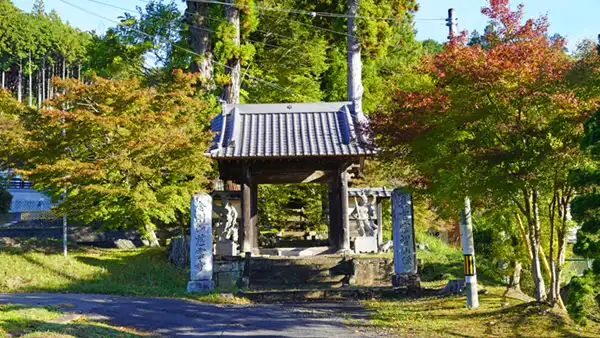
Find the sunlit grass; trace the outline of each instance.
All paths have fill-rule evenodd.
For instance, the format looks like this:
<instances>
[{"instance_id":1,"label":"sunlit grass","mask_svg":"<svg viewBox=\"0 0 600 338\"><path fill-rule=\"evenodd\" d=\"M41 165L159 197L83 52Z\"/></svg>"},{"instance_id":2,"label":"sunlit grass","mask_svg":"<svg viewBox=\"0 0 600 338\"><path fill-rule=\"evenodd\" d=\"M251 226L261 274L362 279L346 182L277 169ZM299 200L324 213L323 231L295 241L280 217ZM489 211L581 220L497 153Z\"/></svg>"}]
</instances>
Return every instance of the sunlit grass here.
<instances>
[{"instance_id":1,"label":"sunlit grass","mask_svg":"<svg viewBox=\"0 0 600 338\"><path fill-rule=\"evenodd\" d=\"M367 308L374 311L371 316L370 325L403 337L562 337L600 337L600 326L577 327L566 315L550 309L546 306L533 303L526 303L520 300L504 296L504 288L492 287L489 294L480 296L481 308L470 310L466 308L466 300L464 296L460 296L414 300L365 301Z\"/></svg>"},{"instance_id":2,"label":"sunlit grass","mask_svg":"<svg viewBox=\"0 0 600 338\"><path fill-rule=\"evenodd\" d=\"M151 337L151 334L142 332L127 328L119 327L114 327L102 322L89 321L83 317L76 321L66 324L60 324L53 321L60 317L62 314L58 308L52 307L37 307L22 305L5 304L0 306L0 336L7 337L15 336L31 338L52 338L75 337L88 337L92 338L97 337Z\"/></svg>"},{"instance_id":3,"label":"sunlit grass","mask_svg":"<svg viewBox=\"0 0 600 338\"><path fill-rule=\"evenodd\" d=\"M39 292L64 293L84 293L111 294L133 296L170 297L187 298L214 303L233 303L245 302L241 299L223 297L218 294L198 295L188 294L185 289L189 278L189 270L179 269L167 262L165 250L161 248L143 248L132 250L78 248L70 251L68 257L64 258L62 254L47 248L34 248L20 249L0 249L0 292L20 293Z\"/></svg>"}]
</instances>

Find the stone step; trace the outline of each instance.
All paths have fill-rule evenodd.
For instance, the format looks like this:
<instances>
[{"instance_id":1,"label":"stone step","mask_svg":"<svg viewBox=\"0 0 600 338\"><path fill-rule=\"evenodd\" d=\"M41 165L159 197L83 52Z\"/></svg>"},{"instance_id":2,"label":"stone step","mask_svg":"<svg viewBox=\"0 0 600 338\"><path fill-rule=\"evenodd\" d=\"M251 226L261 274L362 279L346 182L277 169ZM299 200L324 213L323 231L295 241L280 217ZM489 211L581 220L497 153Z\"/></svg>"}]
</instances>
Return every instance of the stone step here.
<instances>
[{"instance_id":1,"label":"stone step","mask_svg":"<svg viewBox=\"0 0 600 338\"><path fill-rule=\"evenodd\" d=\"M341 281L317 282L302 282L282 284L283 283L273 283L262 281L258 284L256 284L251 281L248 290L250 291L273 290L309 290L334 289L341 288L347 286L346 284Z\"/></svg>"},{"instance_id":2,"label":"stone step","mask_svg":"<svg viewBox=\"0 0 600 338\"><path fill-rule=\"evenodd\" d=\"M289 248L268 248L260 249L259 252L260 255L276 256L283 257L311 257L325 254L330 252L330 247L321 247L301 248L297 248L291 247Z\"/></svg>"},{"instance_id":3,"label":"stone step","mask_svg":"<svg viewBox=\"0 0 600 338\"><path fill-rule=\"evenodd\" d=\"M350 299L355 300L369 300L374 298L399 297L423 293L432 295L436 294L439 290L408 290L404 288L393 288L389 286L377 287L350 287L328 288L308 288L306 287L295 289L294 288L275 290L252 290L240 291L239 295L256 302L268 303L275 302L306 301L320 301L324 300L331 301L339 300L341 301Z\"/></svg>"},{"instance_id":4,"label":"stone step","mask_svg":"<svg viewBox=\"0 0 600 338\"><path fill-rule=\"evenodd\" d=\"M321 283L338 282L347 279L347 277L343 275L336 276L330 276L326 277L316 276L308 276L286 277L272 278L269 276L250 276L250 283L254 285L272 285L276 284L283 285L297 284L314 283Z\"/></svg>"},{"instance_id":5,"label":"stone step","mask_svg":"<svg viewBox=\"0 0 600 338\"><path fill-rule=\"evenodd\" d=\"M261 257L253 257L250 263L250 271L249 275L250 285L252 289L306 288L307 284L317 288L330 287L338 287L342 286L342 281L346 281L351 270L351 264L341 256L329 255L327 256L321 256L290 258L271 257L267 258Z\"/></svg>"}]
</instances>

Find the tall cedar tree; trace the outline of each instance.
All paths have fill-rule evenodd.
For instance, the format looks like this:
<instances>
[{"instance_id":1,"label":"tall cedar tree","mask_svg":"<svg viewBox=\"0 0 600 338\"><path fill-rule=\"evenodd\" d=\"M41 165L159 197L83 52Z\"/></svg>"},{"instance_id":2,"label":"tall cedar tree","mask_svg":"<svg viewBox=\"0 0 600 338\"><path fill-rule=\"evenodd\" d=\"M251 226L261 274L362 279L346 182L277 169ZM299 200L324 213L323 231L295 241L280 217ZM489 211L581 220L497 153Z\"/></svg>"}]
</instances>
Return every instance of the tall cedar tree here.
<instances>
[{"instance_id":1,"label":"tall cedar tree","mask_svg":"<svg viewBox=\"0 0 600 338\"><path fill-rule=\"evenodd\" d=\"M389 110L376 112L372 126L374 138L380 147L395 155L407 156L422 175L422 182L439 202L458 211L465 196L470 196L474 201L511 205L523 215L528 229L528 238L532 256L531 269L535 287L535 297L539 302L547 296L540 264L541 229L540 212L548 212L548 218L557 220L560 237L552 240L558 243L558 252L552 256L564 259L566 241L567 209L575 191L566 182L567 171L581 163L578 148L578 140L583 131L582 124L596 105L595 98L583 94L568 78L576 63L564 53L565 40L548 38L548 24L545 17L523 21L523 5L519 5L516 11L510 10L509 0L490 0L490 6L481 10L488 17L492 28L484 34L485 49L479 44L467 45L467 33L463 32L445 45L445 52L423 60L424 64L422 72L433 80L433 85L418 91L398 91ZM556 301L560 277L560 260L553 266L550 298ZM544 202L547 195L550 202L548 208Z\"/></svg>"},{"instance_id":2,"label":"tall cedar tree","mask_svg":"<svg viewBox=\"0 0 600 338\"><path fill-rule=\"evenodd\" d=\"M29 149L28 157L35 168L24 172L35 184L35 188L50 193L54 201L62 200L64 188L68 192L57 211L73 219L85 222L100 222L109 228L132 228L140 230L154 245L158 244L154 232L157 224L184 223L189 209L189 199L192 194L205 189L212 171L209 159L204 155L212 136L208 129L210 117L205 102L196 98L194 86L197 76L174 72L173 81L152 89L142 88L137 80L118 81L95 78L89 85L73 79L55 81L55 86L63 93L47 103L49 107L28 115L26 125L29 137L33 143Z\"/></svg>"}]
</instances>

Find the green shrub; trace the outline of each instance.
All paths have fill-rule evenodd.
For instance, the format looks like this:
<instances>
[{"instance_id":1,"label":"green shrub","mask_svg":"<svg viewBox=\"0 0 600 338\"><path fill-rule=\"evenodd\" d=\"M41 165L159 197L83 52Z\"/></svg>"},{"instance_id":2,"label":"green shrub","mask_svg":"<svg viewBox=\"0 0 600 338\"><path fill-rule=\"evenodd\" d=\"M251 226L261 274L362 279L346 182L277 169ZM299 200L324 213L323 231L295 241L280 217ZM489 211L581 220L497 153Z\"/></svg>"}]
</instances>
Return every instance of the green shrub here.
<instances>
[{"instance_id":1,"label":"green shrub","mask_svg":"<svg viewBox=\"0 0 600 338\"><path fill-rule=\"evenodd\" d=\"M9 193L4 185L0 185L0 215L7 214L10 209L11 204L12 200L12 195Z\"/></svg>"},{"instance_id":2,"label":"green shrub","mask_svg":"<svg viewBox=\"0 0 600 338\"><path fill-rule=\"evenodd\" d=\"M582 277L574 277L569 284L569 287L567 303L567 309L573 320L580 324L585 324L588 317L592 317L597 318L600 313L600 278L592 270L588 270ZM595 261L600 263L600 258Z\"/></svg>"}]
</instances>

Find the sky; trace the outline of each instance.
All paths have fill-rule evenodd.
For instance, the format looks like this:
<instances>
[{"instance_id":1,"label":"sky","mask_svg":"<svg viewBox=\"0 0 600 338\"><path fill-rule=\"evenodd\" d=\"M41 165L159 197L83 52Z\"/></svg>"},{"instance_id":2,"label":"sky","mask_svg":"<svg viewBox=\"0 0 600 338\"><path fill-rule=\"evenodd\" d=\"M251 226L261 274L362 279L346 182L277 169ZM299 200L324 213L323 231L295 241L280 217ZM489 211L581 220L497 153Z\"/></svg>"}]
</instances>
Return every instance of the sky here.
<instances>
[{"instance_id":1,"label":"sky","mask_svg":"<svg viewBox=\"0 0 600 338\"><path fill-rule=\"evenodd\" d=\"M573 51L578 41L587 38L596 39L600 31L600 20L597 20L600 10L600 0L526 0L516 1L512 0L514 5L520 2L525 5L525 18L538 17L542 15L547 15L550 23L551 34L557 33L567 37L569 49ZM431 21L427 19L441 19L447 17L447 8L455 8L459 29L471 31L475 29L482 32L486 25L487 20L481 13L481 8L486 5L487 0L418 0L420 9L416 16L417 40L432 39L443 42L448 35L448 29L442 20ZM63 20L67 21L74 26L86 31L93 30L104 32L107 28L114 26L114 22L100 18L72 7L58 0L45 0L47 10L55 9ZM115 22L124 11L119 9L107 6L88 0L65 0ZM128 9L133 9L137 6L143 6L148 0L97 0L107 4ZM34 0L13 0L13 4L26 11L31 11ZM177 0L181 8L185 6L183 1Z\"/></svg>"}]
</instances>

